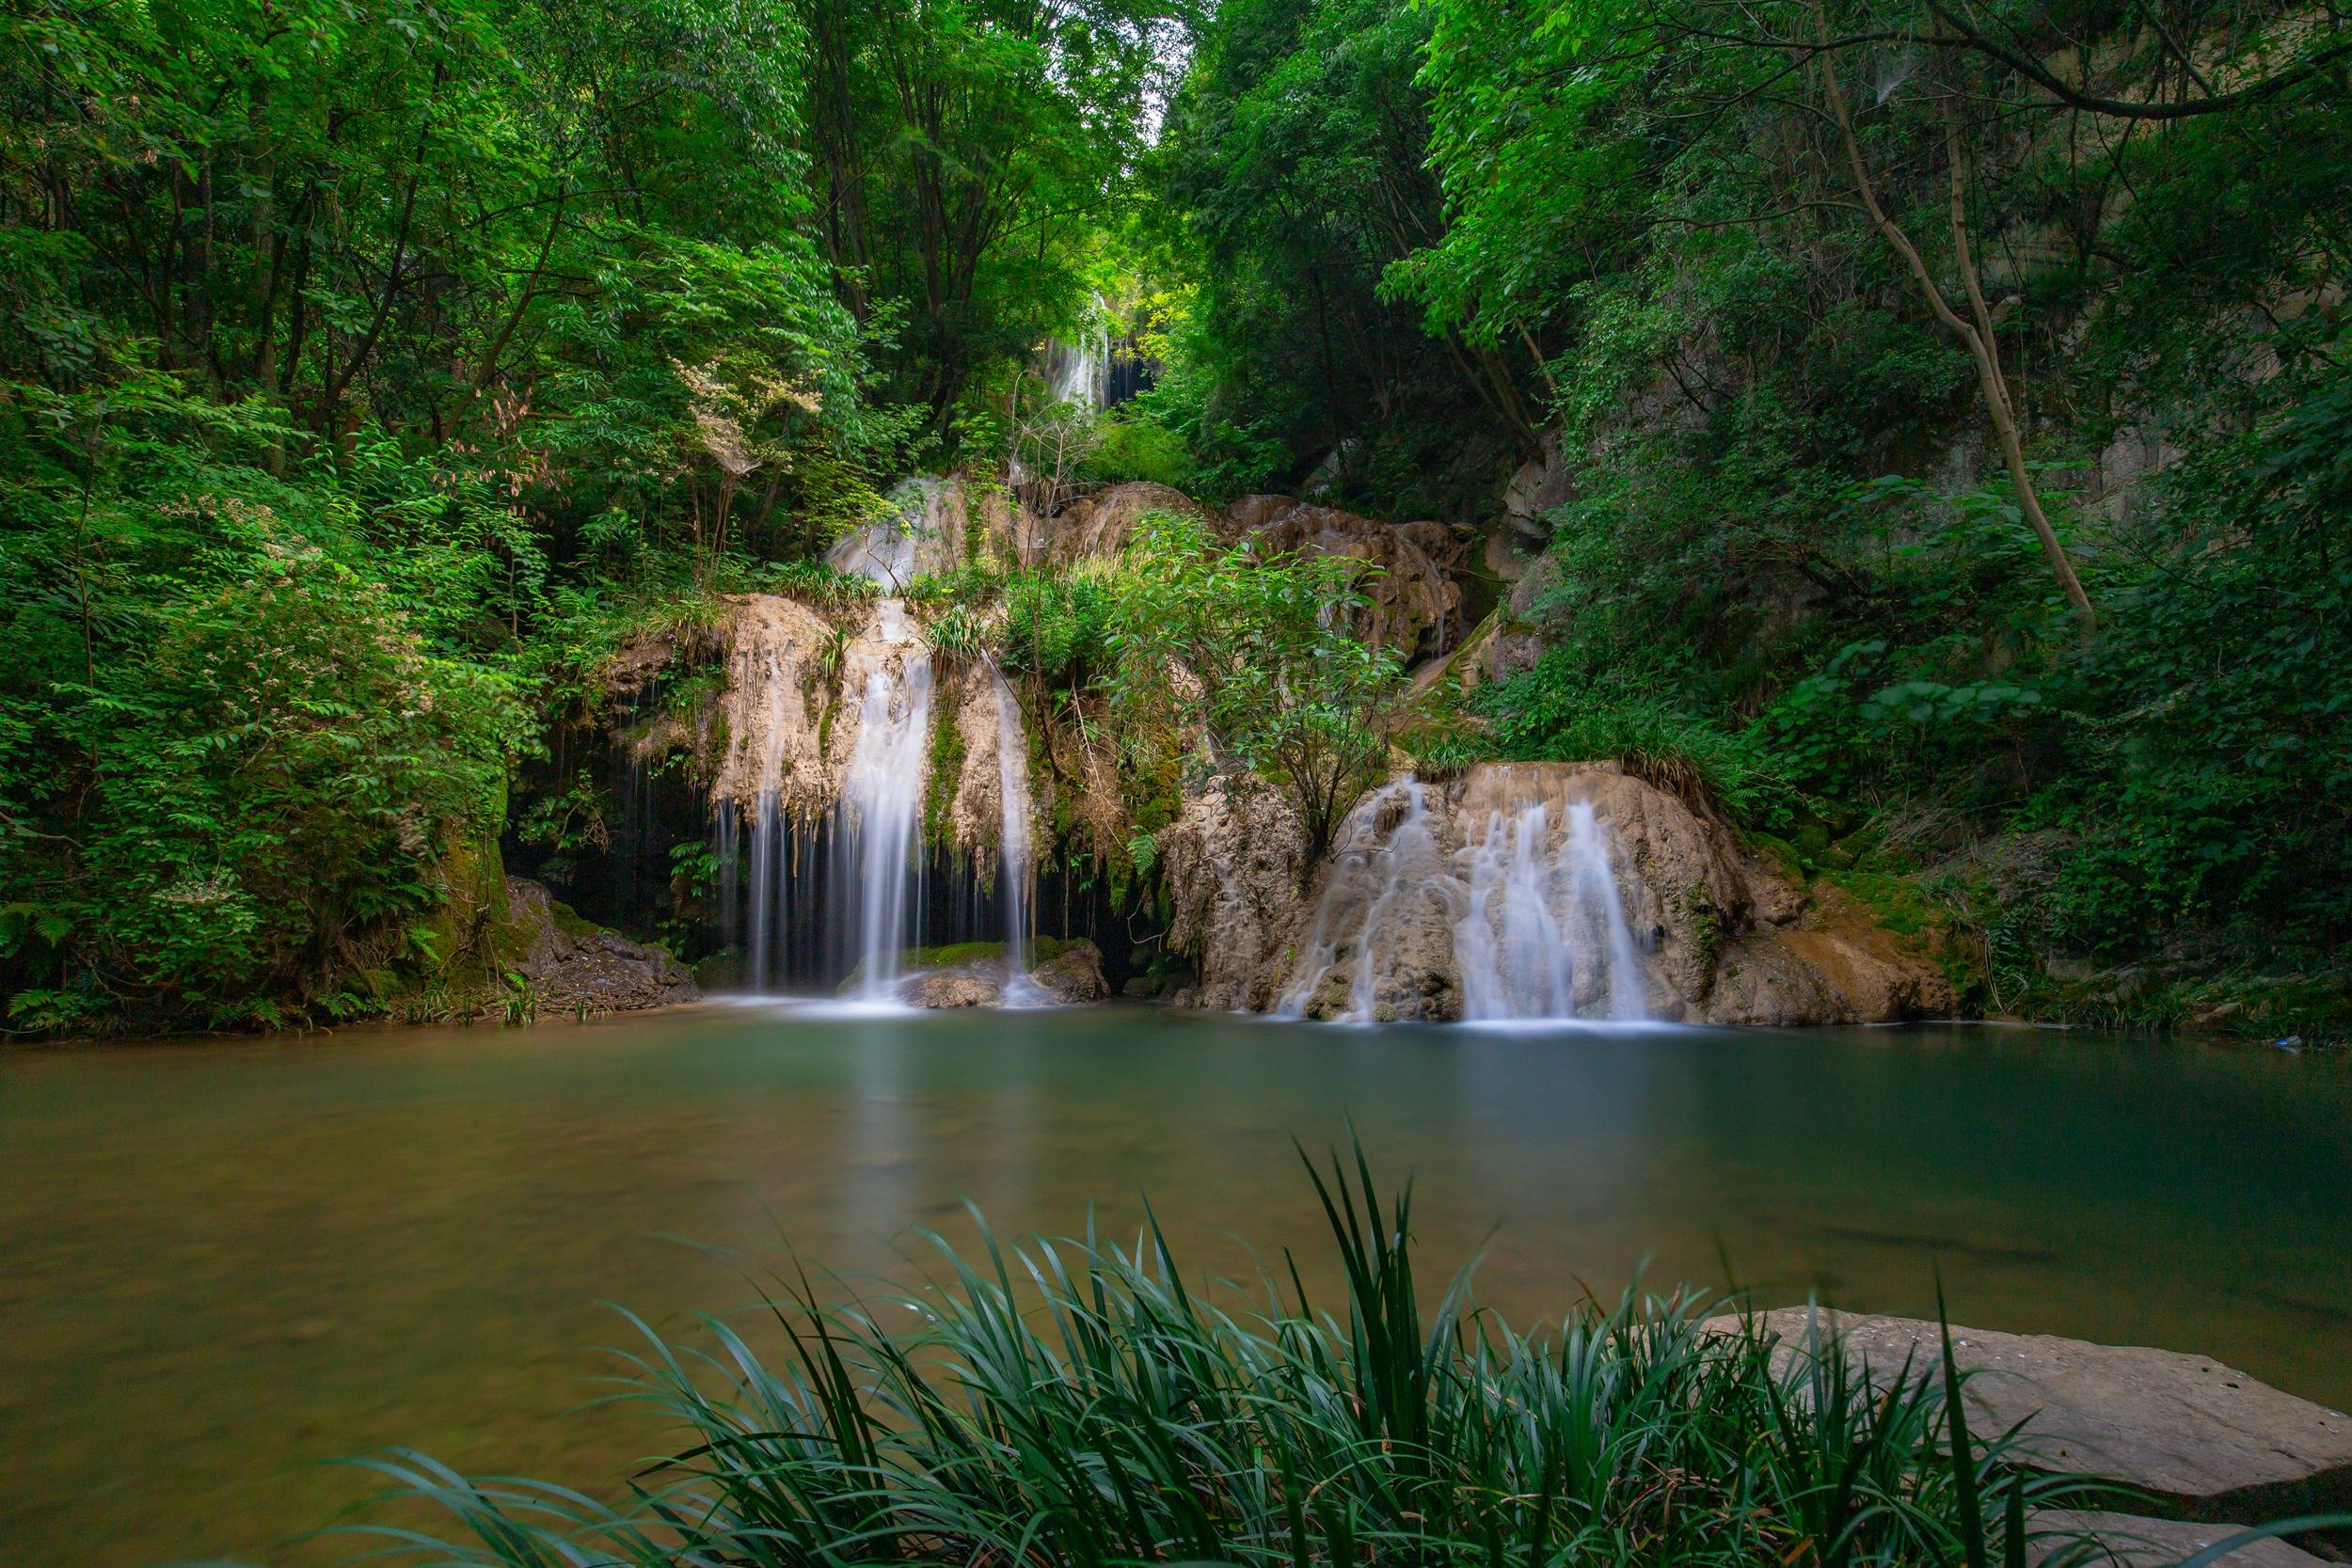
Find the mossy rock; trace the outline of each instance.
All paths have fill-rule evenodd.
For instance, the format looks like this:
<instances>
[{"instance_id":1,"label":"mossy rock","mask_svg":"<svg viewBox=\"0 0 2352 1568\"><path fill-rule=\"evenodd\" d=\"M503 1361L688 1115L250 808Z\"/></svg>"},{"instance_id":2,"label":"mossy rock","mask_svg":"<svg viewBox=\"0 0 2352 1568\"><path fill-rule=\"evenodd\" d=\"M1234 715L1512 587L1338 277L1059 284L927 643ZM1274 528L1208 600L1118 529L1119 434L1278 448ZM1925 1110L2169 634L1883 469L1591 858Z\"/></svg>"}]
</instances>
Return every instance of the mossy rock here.
<instances>
[{"instance_id":1,"label":"mossy rock","mask_svg":"<svg viewBox=\"0 0 2352 1568\"><path fill-rule=\"evenodd\" d=\"M1925 897L1911 880L1893 875L1848 870L1830 870L1820 873L1820 880L1838 889L1870 914L1877 924L1897 935L1918 942L1930 947L1939 945L1950 924L1948 916Z\"/></svg>"}]
</instances>

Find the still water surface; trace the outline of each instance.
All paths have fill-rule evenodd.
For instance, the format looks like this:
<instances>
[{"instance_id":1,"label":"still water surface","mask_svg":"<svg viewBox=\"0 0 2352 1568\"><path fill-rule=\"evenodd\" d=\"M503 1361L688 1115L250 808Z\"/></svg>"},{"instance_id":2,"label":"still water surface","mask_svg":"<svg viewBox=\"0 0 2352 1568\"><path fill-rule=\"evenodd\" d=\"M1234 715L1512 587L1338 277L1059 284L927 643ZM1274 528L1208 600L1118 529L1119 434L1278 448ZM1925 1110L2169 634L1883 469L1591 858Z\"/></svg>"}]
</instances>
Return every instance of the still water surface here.
<instances>
[{"instance_id":1,"label":"still water surface","mask_svg":"<svg viewBox=\"0 0 2352 1568\"><path fill-rule=\"evenodd\" d=\"M1248 1243L1298 1245L1310 1284L1323 1279L1320 1222L1289 1140L1327 1145L1352 1122L1383 1170L1414 1172L1424 1263L1441 1275L1485 1243L1479 1295L1518 1321L1554 1315L1583 1286L1613 1293L1647 1259L1652 1281L1740 1282L1771 1303L1819 1295L1862 1311L1931 1312L1939 1268L1958 1322L2204 1351L2339 1409L2352 1403L2352 1084L2344 1062L2014 1030L1548 1033L1294 1025L1138 1009L846 1019L774 1007L721 1007L635 1021L0 1055L0 1563L131 1565L218 1555L263 1564L338 1560L356 1544L285 1541L371 1489L365 1476L321 1461L402 1443L468 1468L602 1483L661 1439L612 1408L556 1418L599 1391L596 1347L627 1338L605 1300L680 1327L691 1309L740 1307L790 1247L848 1274L905 1279L920 1226L968 1236L967 1196L1005 1233L1133 1226L1148 1192L1183 1258L1227 1275L1253 1270Z\"/></svg>"}]
</instances>

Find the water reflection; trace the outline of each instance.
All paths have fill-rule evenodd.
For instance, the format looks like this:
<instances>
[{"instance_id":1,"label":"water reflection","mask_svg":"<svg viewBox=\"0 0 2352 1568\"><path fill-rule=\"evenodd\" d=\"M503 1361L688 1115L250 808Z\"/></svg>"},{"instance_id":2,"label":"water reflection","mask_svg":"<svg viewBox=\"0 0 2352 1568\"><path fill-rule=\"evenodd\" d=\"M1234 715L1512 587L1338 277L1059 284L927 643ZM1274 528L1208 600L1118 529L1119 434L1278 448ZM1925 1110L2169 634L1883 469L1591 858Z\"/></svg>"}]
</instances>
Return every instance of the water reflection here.
<instances>
[{"instance_id":1,"label":"water reflection","mask_svg":"<svg viewBox=\"0 0 2352 1568\"><path fill-rule=\"evenodd\" d=\"M1424 1256L1438 1274L1485 1243L1481 1295L1518 1319L1554 1315L1581 1287L1613 1292L1645 1262L1654 1281L1738 1279L1777 1301L1820 1292L1859 1309L1930 1310L1938 1266L1964 1322L2201 1349L2323 1402L2352 1403L2352 1251L2340 1224L2352 1199L2352 1093L2342 1063L1986 1030L1760 1035L1325 1028L1143 1011L843 1017L771 1005L633 1022L0 1056L0 1445L13 1469L0 1500L0 1560L128 1565L219 1553L286 1563L334 1560L348 1548L271 1544L278 1528L318 1523L365 1485L311 1461L410 1442L468 1467L603 1479L661 1439L614 1410L559 1423L605 1368L588 1348L622 1338L602 1299L667 1322L751 1296L744 1276L780 1264L779 1240L853 1277L906 1277L910 1225L969 1235L961 1200L978 1202L999 1231L1135 1232L1147 1191L1184 1259L1238 1277L1294 1243L1311 1289L1330 1299L1317 1212L1289 1140L1323 1148L1354 1123L1386 1172L1416 1171Z\"/></svg>"}]
</instances>

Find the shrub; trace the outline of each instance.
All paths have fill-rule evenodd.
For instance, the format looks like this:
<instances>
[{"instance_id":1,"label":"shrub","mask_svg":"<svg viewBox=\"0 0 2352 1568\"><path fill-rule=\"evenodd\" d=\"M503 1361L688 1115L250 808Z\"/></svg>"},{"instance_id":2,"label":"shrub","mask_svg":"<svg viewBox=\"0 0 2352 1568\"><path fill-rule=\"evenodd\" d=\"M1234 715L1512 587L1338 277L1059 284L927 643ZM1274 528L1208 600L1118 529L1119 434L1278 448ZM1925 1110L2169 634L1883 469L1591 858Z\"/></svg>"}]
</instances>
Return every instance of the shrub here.
<instances>
[{"instance_id":1,"label":"shrub","mask_svg":"<svg viewBox=\"0 0 2352 1568\"><path fill-rule=\"evenodd\" d=\"M1481 692L1482 705L1496 716L1496 741L1506 755L1528 760L1617 762L1629 772L1703 810L1720 808L1741 821L1762 824L1784 813L1794 795L1768 757L1751 738L1657 698L1614 691L1580 675L1567 650L1553 649L1533 668Z\"/></svg>"}]
</instances>

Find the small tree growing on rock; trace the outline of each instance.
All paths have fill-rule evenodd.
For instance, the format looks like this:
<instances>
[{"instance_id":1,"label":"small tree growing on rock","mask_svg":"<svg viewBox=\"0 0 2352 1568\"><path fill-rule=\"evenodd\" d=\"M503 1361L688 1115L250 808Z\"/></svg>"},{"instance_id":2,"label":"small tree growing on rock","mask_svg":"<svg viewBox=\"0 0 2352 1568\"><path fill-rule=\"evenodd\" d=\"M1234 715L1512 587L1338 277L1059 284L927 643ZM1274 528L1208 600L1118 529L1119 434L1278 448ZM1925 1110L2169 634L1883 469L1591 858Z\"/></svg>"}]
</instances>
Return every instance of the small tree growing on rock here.
<instances>
[{"instance_id":1,"label":"small tree growing on rock","mask_svg":"<svg viewBox=\"0 0 2352 1568\"><path fill-rule=\"evenodd\" d=\"M1320 861L1349 811L1387 772L1389 714L1402 684L1395 655L1370 647L1350 631L1367 565L1350 559L1295 552L1261 556L1246 544L1220 548L1196 518L1154 516L1144 519L1130 548L1113 634L1118 656L1113 698L1135 731L1180 750L1198 733L1214 752L1239 761L1280 789L1297 813L1307 841L1306 875Z\"/></svg>"}]
</instances>

